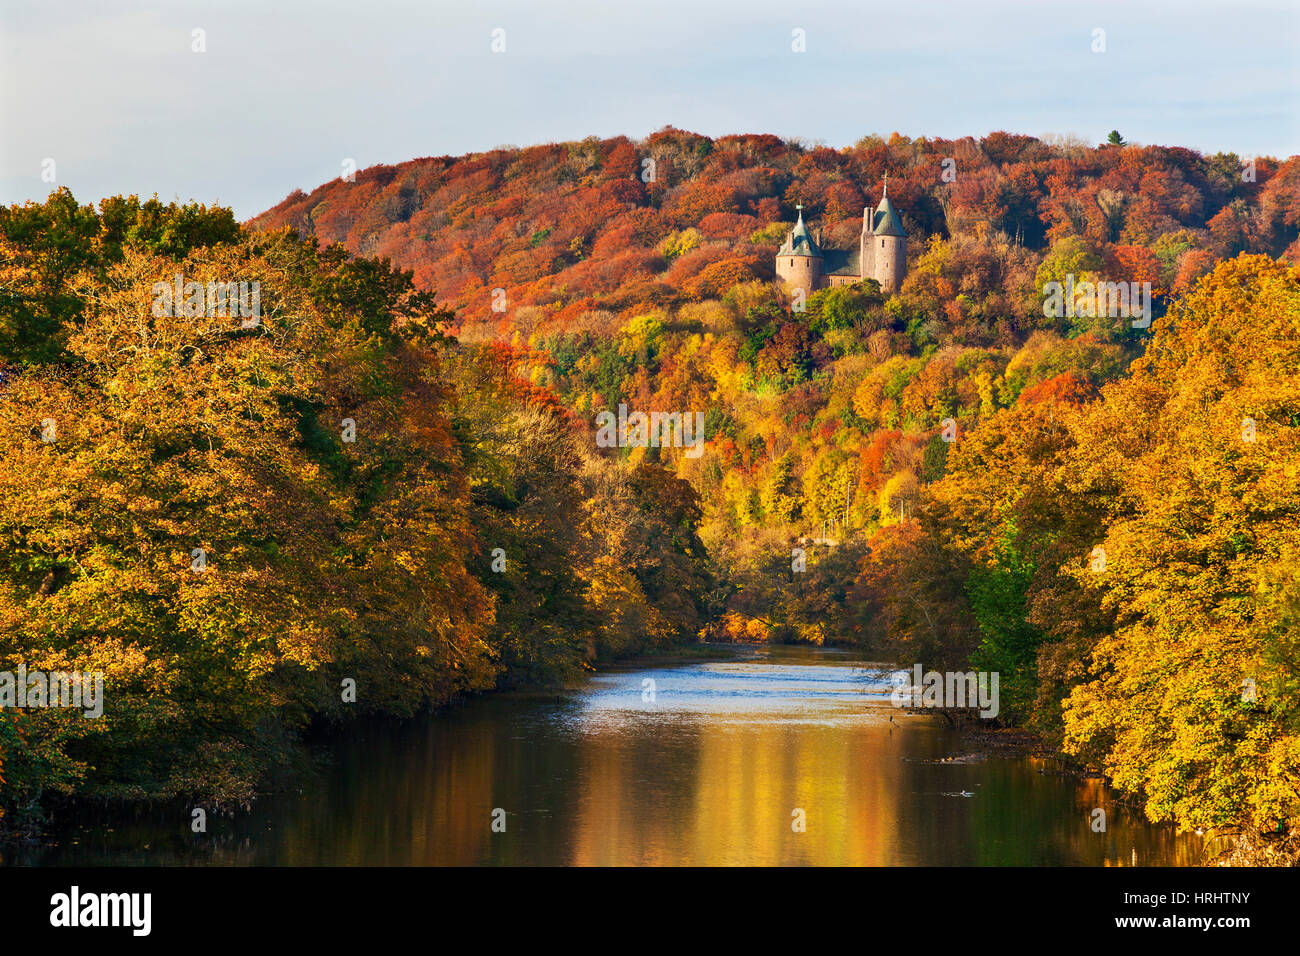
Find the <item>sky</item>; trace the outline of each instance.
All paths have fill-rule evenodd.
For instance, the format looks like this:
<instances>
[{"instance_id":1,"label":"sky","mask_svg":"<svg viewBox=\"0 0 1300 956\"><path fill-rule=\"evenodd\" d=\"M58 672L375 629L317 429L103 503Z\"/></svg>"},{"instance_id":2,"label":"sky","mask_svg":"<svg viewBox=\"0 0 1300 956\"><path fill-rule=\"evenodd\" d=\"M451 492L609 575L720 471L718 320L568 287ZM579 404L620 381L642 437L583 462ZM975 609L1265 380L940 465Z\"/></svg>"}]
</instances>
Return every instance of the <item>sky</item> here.
<instances>
[{"instance_id":1,"label":"sky","mask_svg":"<svg viewBox=\"0 0 1300 956\"><path fill-rule=\"evenodd\" d=\"M842 148L870 134L957 138L1001 129L1034 135L1072 134L1097 143L1116 128L1131 142L1280 157L1300 154L1300 2L1296 0L1061 2L1054 0L898 0L890 5L872 0L461 0L250 0L111 0L0 0L0 203L40 199L64 185L83 203L122 193L229 205L242 221L278 203L295 188L309 191L347 168L488 149L621 134L639 138L668 125L704 134L771 133Z\"/></svg>"}]
</instances>

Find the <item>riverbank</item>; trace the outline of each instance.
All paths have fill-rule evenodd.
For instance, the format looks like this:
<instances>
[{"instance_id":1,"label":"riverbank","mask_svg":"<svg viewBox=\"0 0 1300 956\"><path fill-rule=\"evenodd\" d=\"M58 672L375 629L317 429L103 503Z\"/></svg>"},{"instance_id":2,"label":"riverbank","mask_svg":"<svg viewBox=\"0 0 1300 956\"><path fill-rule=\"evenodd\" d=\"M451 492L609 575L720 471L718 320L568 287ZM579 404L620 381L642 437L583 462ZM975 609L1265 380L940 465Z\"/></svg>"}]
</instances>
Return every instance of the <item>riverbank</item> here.
<instances>
[{"instance_id":1,"label":"riverbank","mask_svg":"<svg viewBox=\"0 0 1300 956\"><path fill-rule=\"evenodd\" d=\"M1143 813L1144 801L1142 796L1115 790L1110 777L1083 767L1052 747L1037 734L1020 728L986 727L975 721L959 720L956 727L966 753L957 759L1000 757L1023 757L1041 761L1047 765L1036 768L1038 773L1100 782L1110 790L1112 799L1137 813ZM1226 827L1199 831L1195 834L1204 840L1206 849L1198 865L1209 867L1300 866L1300 829L1270 833Z\"/></svg>"},{"instance_id":2,"label":"riverbank","mask_svg":"<svg viewBox=\"0 0 1300 956\"><path fill-rule=\"evenodd\" d=\"M6 855L6 862L36 865L653 865L1016 866L1189 865L1198 859L1200 844L1117 807L1105 835L1092 832L1080 810L1105 794L1098 782L1040 774L1031 759L1010 757L964 762L943 759L964 752L961 737L943 720L896 717L875 666L842 648L722 645L626 666L605 666L575 690L540 696L488 694L412 721L362 721L329 738L319 773L232 816L208 813L206 832L192 832L189 807L157 804L111 820L77 821L39 845Z\"/></svg>"},{"instance_id":3,"label":"riverbank","mask_svg":"<svg viewBox=\"0 0 1300 956\"><path fill-rule=\"evenodd\" d=\"M259 781L254 797L237 806L213 805L213 801L190 797L125 799L121 800L52 794L43 798L39 814L33 814L30 807L19 826L5 828L6 815L0 807L0 848L39 844L69 820L86 819L104 826L116 819L139 819L161 811L186 815L196 806L209 806L216 815L250 811L259 800L307 786L329 761L329 747L358 726L356 720L345 723L317 722L304 729L282 757L283 763L270 767ZM548 686L538 685L462 693L441 705L409 718L377 714L359 718L360 722L394 726L431 719L439 719L462 710L477 701L506 696L519 700L548 701L581 688L582 681L570 681ZM655 649L593 662L590 675L645 666L734 658L737 649L748 645L691 643Z\"/></svg>"}]
</instances>

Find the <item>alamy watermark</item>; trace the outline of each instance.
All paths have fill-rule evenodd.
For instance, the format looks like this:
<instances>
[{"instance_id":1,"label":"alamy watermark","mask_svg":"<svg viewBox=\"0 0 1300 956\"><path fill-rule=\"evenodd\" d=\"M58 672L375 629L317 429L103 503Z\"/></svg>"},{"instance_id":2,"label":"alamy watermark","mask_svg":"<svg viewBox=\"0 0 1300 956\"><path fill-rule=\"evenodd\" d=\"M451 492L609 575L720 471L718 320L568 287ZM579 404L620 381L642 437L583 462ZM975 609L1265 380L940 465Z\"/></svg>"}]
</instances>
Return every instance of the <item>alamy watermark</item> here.
<instances>
[{"instance_id":1,"label":"alamy watermark","mask_svg":"<svg viewBox=\"0 0 1300 956\"><path fill-rule=\"evenodd\" d=\"M1076 283L1074 274L1067 274L1064 282L1050 281L1043 286L1044 301L1043 312L1047 318L1103 317L1131 319L1131 328L1150 328L1152 316L1152 295L1150 282L1099 282L1085 281Z\"/></svg>"},{"instance_id":2,"label":"alamy watermark","mask_svg":"<svg viewBox=\"0 0 1300 956\"><path fill-rule=\"evenodd\" d=\"M597 426L596 445L603 448L616 447L678 447L687 449L684 454L688 458L698 458L704 452L705 412L628 412L626 404L619 404L617 417L612 411L602 411L596 415L595 422Z\"/></svg>"},{"instance_id":3,"label":"alamy watermark","mask_svg":"<svg viewBox=\"0 0 1300 956\"><path fill-rule=\"evenodd\" d=\"M20 665L17 671L0 671L0 708L37 708L58 707L83 709L83 715L88 718L99 718L103 712L103 672L82 673L78 671L51 671L28 670L25 665Z\"/></svg>"},{"instance_id":4,"label":"alamy watermark","mask_svg":"<svg viewBox=\"0 0 1300 956\"><path fill-rule=\"evenodd\" d=\"M55 894L50 897L51 911L49 919L51 927L62 928L93 927L129 927L135 937L148 936L151 931L152 895L148 892L97 893L81 891L79 885L72 885L68 892Z\"/></svg>"},{"instance_id":5,"label":"alamy watermark","mask_svg":"<svg viewBox=\"0 0 1300 956\"><path fill-rule=\"evenodd\" d=\"M918 662L910 672L903 670L892 673L891 703L896 707L935 708L979 708L980 717L993 719L999 714L999 672L950 672L924 671Z\"/></svg>"},{"instance_id":6,"label":"alamy watermark","mask_svg":"<svg viewBox=\"0 0 1300 956\"><path fill-rule=\"evenodd\" d=\"M260 282L212 282L184 281L182 274L177 274L172 283L160 281L153 285L153 317L180 316L191 318L243 317L242 327L249 328L257 326L261 318Z\"/></svg>"}]
</instances>

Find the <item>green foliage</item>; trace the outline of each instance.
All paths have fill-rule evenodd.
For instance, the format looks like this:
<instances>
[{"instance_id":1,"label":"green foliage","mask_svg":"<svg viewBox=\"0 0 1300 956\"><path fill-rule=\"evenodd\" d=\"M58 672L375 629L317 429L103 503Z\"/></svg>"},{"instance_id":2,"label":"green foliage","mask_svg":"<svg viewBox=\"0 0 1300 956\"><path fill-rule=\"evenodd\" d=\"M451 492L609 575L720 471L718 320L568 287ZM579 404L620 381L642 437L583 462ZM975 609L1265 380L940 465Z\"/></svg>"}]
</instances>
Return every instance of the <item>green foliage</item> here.
<instances>
[{"instance_id":1,"label":"green foliage","mask_svg":"<svg viewBox=\"0 0 1300 956\"><path fill-rule=\"evenodd\" d=\"M878 285L872 278L863 283L847 286L830 287L817 291L808 299L806 317L810 329L817 334L832 330L871 328L874 309L883 302Z\"/></svg>"},{"instance_id":2,"label":"green foliage","mask_svg":"<svg viewBox=\"0 0 1300 956\"><path fill-rule=\"evenodd\" d=\"M1037 695L1037 653L1043 637L1027 619L1028 590L1036 570L1036 566L1017 551L1015 525L1008 521L998 536L988 567L974 569L966 585L971 611L980 630L980 644L970 658L975 669L1000 673L1000 707L1004 719L1014 722L1030 717Z\"/></svg>"},{"instance_id":3,"label":"green foliage","mask_svg":"<svg viewBox=\"0 0 1300 956\"><path fill-rule=\"evenodd\" d=\"M944 475L950 443L943 440L942 435L935 435L926 443L921 475L922 480L927 483L940 480Z\"/></svg>"}]
</instances>

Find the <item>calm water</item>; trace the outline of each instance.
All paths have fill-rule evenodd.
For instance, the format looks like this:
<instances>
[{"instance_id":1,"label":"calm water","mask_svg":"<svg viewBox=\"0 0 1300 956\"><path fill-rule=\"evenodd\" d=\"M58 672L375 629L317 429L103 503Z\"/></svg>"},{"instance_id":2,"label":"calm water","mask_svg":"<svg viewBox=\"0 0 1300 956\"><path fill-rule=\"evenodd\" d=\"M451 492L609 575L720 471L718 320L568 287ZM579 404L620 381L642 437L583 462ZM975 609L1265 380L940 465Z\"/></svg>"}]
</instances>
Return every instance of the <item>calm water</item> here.
<instances>
[{"instance_id":1,"label":"calm water","mask_svg":"<svg viewBox=\"0 0 1300 956\"><path fill-rule=\"evenodd\" d=\"M889 703L889 688L878 672L845 652L801 648L738 649L727 660L659 665L604 673L559 698L491 697L425 721L367 726L329 744L330 762L301 792L268 798L238 817L209 817L208 834L191 834L188 812L172 809L57 832L53 844L9 856L5 862L74 865L105 863L325 864L725 864L914 865L942 864L1155 865L1196 863L1202 851L1200 838L1175 836L1120 808L1098 782L1054 775L1052 763L1023 758L964 759L969 753L941 719L901 716ZM1093 833L1087 819L1096 806L1107 810L1107 832ZM506 810L506 833L491 832L495 808ZM795 809L804 811L806 832L792 831ZM643 700L644 680L654 680L654 702Z\"/></svg>"}]
</instances>

